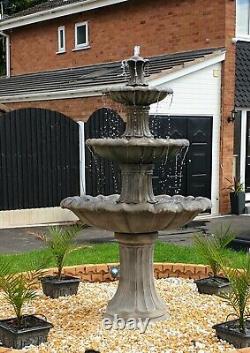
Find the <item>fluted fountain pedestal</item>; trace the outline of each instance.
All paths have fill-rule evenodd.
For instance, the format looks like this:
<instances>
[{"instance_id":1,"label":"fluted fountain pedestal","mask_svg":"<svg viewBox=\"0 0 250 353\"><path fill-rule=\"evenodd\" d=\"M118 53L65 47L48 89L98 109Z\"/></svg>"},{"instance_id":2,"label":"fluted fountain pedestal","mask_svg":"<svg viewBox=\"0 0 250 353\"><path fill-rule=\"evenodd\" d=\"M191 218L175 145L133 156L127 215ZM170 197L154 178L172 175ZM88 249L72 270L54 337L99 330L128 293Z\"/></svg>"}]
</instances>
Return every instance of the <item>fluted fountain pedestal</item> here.
<instances>
[{"instance_id":1,"label":"fluted fountain pedestal","mask_svg":"<svg viewBox=\"0 0 250 353\"><path fill-rule=\"evenodd\" d=\"M131 319L139 319L143 320L147 319L154 320L166 319L166 307L163 301L161 300L156 291L154 282L153 261L153 253L155 240L157 239L158 233L154 232L155 233L136 234L115 233L115 238L118 240L120 248L120 278L118 288L116 294L109 303L106 311L105 316L111 319L122 318L125 320Z\"/></svg>"}]
</instances>

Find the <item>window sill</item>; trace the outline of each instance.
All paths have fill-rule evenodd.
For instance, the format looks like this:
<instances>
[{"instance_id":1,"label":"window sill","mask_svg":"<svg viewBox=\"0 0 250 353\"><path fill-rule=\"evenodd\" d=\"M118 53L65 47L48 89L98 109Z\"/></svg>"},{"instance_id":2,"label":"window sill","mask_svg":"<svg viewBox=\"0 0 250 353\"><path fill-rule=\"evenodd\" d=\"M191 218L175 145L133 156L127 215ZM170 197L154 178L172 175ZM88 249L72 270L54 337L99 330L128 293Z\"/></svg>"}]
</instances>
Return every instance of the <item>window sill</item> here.
<instances>
[{"instance_id":1,"label":"window sill","mask_svg":"<svg viewBox=\"0 0 250 353\"><path fill-rule=\"evenodd\" d=\"M74 51L79 51L87 49L90 49L92 47L89 45L85 45L87 46L77 47L71 50Z\"/></svg>"},{"instance_id":2,"label":"window sill","mask_svg":"<svg viewBox=\"0 0 250 353\"><path fill-rule=\"evenodd\" d=\"M250 35L248 36L244 36L239 35L239 36L234 37L236 38L232 38L232 42L235 43L239 41L241 41L250 42Z\"/></svg>"},{"instance_id":3,"label":"window sill","mask_svg":"<svg viewBox=\"0 0 250 353\"><path fill-rule=\"evenodd\" d=\"M58 55L66 53L66 50L62 51L57 51L56 54Z\"/></svg>"}]
</instances>

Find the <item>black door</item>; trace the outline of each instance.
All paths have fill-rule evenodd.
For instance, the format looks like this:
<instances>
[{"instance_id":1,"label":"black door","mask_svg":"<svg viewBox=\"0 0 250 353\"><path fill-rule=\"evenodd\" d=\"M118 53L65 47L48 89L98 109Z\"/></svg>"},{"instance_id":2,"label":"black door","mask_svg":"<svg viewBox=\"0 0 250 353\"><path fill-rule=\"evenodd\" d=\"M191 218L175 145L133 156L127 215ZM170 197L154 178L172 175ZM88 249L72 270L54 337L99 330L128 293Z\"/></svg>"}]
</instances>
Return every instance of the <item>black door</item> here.
<instances>
[{"instance_id":1,"label":"black door","mask_svg":"<svg viewBox=\"0 0 250 353\"><path fill-rule=\"evenodd\" d=\"M246 162L245 179L245 186L246 192L250 192L250 112L248 112L247 115L247 126L246 143Z\"/></svg>"},{"instance_id":2,"label":"black door","mask_svg":"<svg viewBox=\"0 0 250 353\"><path fill-rule=\"evenodd\" d=\"M172 195L177 193L186 196L190 195L195 196L202 196L210 198L211 194L211 160L212 138L212 118L203 116L199 117L183 117L173 116L169 117L161 116L151 117L151 128L154 134L165 139L168 135L171 138L185 138L190 141L190 145L189 149L183 149L174 159L170 160L161 161L156 164L154 174L154 190L155 194L167 194Z\"/></svg>"},{"instance_id":3,"label":"black door","mask_svg":"<svg viewBox=\"0 0 250 353\"><path fill-rule=\"evenodd\" d=\"M62 199L68 196L79 195L79 131L78 124L60 113L42 109L22 109L7 113L0 118L0 210L8 210L59 206Z\"/></svg>"}]
</instances>

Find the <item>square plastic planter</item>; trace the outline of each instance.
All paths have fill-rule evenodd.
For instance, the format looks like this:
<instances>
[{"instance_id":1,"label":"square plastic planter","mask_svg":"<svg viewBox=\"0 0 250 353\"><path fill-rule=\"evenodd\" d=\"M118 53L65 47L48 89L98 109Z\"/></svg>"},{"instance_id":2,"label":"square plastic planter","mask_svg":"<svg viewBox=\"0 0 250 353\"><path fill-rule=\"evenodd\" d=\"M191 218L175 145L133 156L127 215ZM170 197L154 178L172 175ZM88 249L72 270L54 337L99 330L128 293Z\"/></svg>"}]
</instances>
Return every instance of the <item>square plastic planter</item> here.
<instances>
[{"instance_id":1,"label":"square plastic planter","mask_svg":"<svg viewBox=\"0 0 250 353\"><path fill-rule=\"evenodd\" d=\"M37 346L42 343L47 342L48 334L53 325L45 320L32 315L23 317L24 322L23 327L19 329L16 325L16 318L13 318L4 320L0 320L0 340L5 347L17 349L21 349L26 346L33 345Z\"/></svg>"},{"instance_id":2,"label":"square plastic planter","mask_svg":"<svg viewBox=\"0 0 250 353\"><path fill-rule=\"evenodd\" d=\"M48 276L41 278L41 281L44 294L52 298L57 298L61 296L68 296L75 295L77 294L80 281L80 279L75 277L69 276L63 276L61 280L59 280L57 276Z\"/></svg>"},{"instance_id":3,"label":"square plastic planter","mask_svg":"<svg viewBox=\"0 0 250 353\"><path fill-rule=\"evenodd\" d=\"M236 192L238 193L231 192L230 195L231 209L231 213L237 215L244 214L245 210L245 192Z\"/></svg>"},{"instance_id":4,"label":"square plastic planter","mask_svg":"<svg viewBox=\"0 0 250 353\"><path fill-rule=\"evenodd\" d=\"M246 322L246 333L241 333L239 329L239 320L231 320L233 321L229 321L212 326L214 327L212 328L216 330L216 333L217 337L228 342L233 345L237 348L243 348L250 347L250 322L248 319Z\"/></svg>"},{"instance_id":5,"label":"square plastic planter","mask_svg":"<svg viewBox=\"0 0 250 353\"><path fill-rule=\"evenodd\" d=\"M219 295L222 293L228 292L230 290L230 286L229 281L227 278L223 277L215 276L217 277L209 277L201 279L195 281L196 286L197 284L198 291L200 294Z\"/></svg>"}]
</instances>

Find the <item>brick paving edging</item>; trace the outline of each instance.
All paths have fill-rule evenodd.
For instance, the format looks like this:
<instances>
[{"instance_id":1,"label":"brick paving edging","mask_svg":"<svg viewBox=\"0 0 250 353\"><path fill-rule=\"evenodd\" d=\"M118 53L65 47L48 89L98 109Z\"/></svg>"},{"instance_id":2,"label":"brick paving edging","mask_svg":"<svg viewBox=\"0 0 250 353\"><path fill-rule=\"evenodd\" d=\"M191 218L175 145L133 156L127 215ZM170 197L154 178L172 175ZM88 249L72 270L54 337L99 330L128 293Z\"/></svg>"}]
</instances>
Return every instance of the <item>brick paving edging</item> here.
<instances>
[{"instance_id":1,"label":"brick paving edging","mask_svg":"<svg viewBox=\"0 0 250 353\"><path fill-rule=\"evenodd\" d=\"M177 277L193 279L198 279L206 277L212 273L210 267L205 265L188 264L180 263L154 263L154 270L155 278L160 279L160 278ZM99 264L95 265L93 264L74 266L69 266L64 268L63 273L66 275L78 276L82 281L95 282L103 282L114 281L110 274L110 268L119 265L116 263L109 263L107 264ZM24 351L10 349L6 348L0 348L0 353L15 353L22 352ZM230 353L250 353L250 348L244 348L246 349L234 350ZM51 267L46 274L51 275L56 274L56 269Z\"/></svg>"},{"instance_id":2,"label":"brick paving edging","mask_svg":"<svg viewBox=\"0 0 250 353\"><path fill-rule=\"evenodd\" d=\"M177 277L187 278L194 279L198 279L206 277L212 273L210 267L205 265L188 264L180 263L154 263L154 270L155 278L160 279L160 278ZM76 266L64 267L64 274L80 277L82 281L95 282L105 282L113 280L110 274L110 268L119 265L116 263L110 263L106 264L99 264L95 265L93 264ZM53 274L55 273L56 269L50 269L48 273Z\"/></svg>"}]
</instances>

